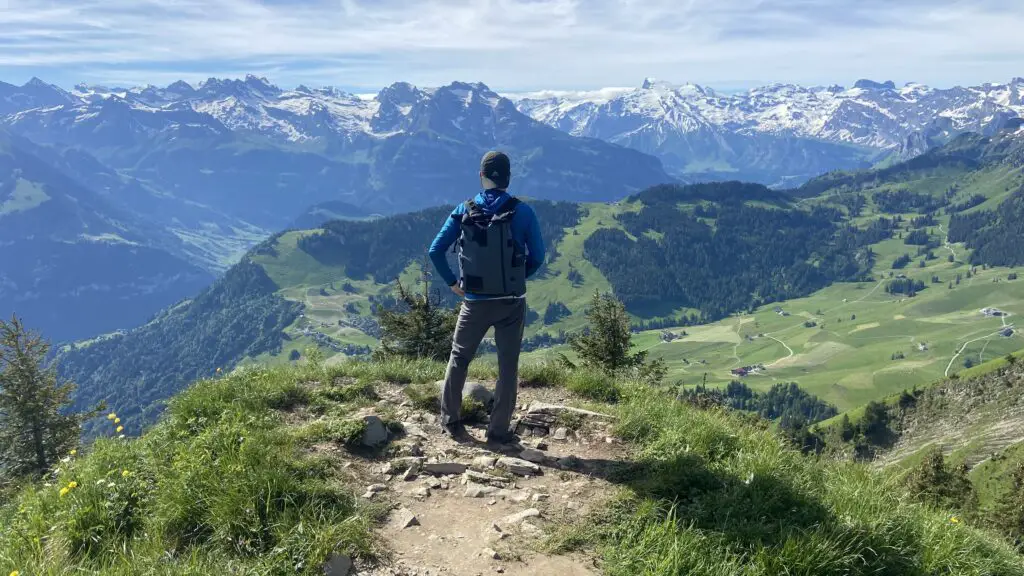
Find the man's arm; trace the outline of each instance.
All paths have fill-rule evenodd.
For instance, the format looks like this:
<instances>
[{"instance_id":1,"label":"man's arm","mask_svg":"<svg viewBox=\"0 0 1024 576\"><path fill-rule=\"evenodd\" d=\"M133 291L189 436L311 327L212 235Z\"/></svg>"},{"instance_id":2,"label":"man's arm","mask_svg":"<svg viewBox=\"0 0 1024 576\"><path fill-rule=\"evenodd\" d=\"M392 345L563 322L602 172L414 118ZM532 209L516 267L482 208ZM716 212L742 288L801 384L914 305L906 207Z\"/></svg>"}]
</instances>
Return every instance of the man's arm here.
<instances>
[{"instance_id":1,"label":"man's arm","mask_svg":"<svg viewBox=\"0 0 1024 576\"><path fill-rule=\"evenodd\" d=\"M528 220L526 243L528 252L526 266L526 274L527 278L531 277L539 270L543 263L545 258L545 247L541 232L540 225L535 213L532 208L528 208L527 212Z\"/></svg>"},{"instance_id":2,"label":"man's arm","mask_svg":"<svg viewBox=\"0 0 1024 576\"><path fill-rule=\"evenodd\" d=\"M460 230L458 219L454 217L462 213L458 206L446 220L429 248L429 256L437 272L443 281L449 286L455 285L458 280L448 264L446 253L458 238Z\"/></svg>"}]
</instances>

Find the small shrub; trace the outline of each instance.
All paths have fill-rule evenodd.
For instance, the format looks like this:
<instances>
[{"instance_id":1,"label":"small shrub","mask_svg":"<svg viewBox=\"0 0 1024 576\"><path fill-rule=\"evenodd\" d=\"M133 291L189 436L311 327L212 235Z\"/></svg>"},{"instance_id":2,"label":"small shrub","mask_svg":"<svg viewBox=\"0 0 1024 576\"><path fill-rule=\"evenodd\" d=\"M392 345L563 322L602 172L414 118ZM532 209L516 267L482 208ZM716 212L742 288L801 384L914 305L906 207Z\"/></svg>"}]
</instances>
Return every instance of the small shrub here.
<instances>
[{"instance_id":1,"label":"small shrub","mask_svg":"<svg viewBox=\"0 0 1024 576\"><path fill-rule=\"evenodd\" d=\"M581 429L585 421L585 417L581 414L575 412L565 411L556 416L556 426L565 428L571 431L573 431Z\"/></svg>"},{"instance_id":2,"label":"small shrub","mask_svg":"<svg viewBox=\"0 0 1024 576\"><path fill-rule=\"evenodd\" d=\"M572 392L585 398L597 401L611 403L617 402L621 394L621 390L612 376L596 370L579 369L571 372L565 386Z\"/></svg>"},{"instance_id":3,"label":"small shrub","mask_svg":"<svg viewBox=\"0 0 1024 576\"><path fill-rule=\"evenodd\" d=\"M399 307L387 310L378 308L376 312L381 331L381 343L376 355L379 360L391 357L424 358L441 361L447 359L451 349L451 341L459 312L444 307L439 294L430 292L428 275L424 264L420 293L410 292L398 281L398 293Z\"/></svg>"},{"instance_id":4,"label":"small shrub","mask_svg":"<svg viewBox=\"0 0 1024 576\"><path fill-rule=\"evenodd\" d=\"M464 397L462 402L461 413L461 418L464 423L477 423L486 421L487 417L487 410L484 404L475 398L469 397Z\"/></svg>"},{"instance_id":5,"label":"small shrub","mask_svg":"<svg viewBox=\"0 0 1024 576\"><path fill-rule=\"evenodd\" d=\"M332 441L350 446L357 445L366 429L365 421L358 419L330 419L326 418L314 421L299 429L296 435L299 440L310 442Z\"/></svg>"},{"instance_id":6,"label":"small shrub","mask_svg":"<svg viewBox=\"0 0 1024 576\"><path fill-rule=\"evenodd\" d=\"M923 461L914 468L906 478L906 485L910 493L915 499L937 508L946 509L973 509L974 492L965 466L953 468L948 466L940 449L935 446L928 450Z\"/></svg>"}]
</instances>

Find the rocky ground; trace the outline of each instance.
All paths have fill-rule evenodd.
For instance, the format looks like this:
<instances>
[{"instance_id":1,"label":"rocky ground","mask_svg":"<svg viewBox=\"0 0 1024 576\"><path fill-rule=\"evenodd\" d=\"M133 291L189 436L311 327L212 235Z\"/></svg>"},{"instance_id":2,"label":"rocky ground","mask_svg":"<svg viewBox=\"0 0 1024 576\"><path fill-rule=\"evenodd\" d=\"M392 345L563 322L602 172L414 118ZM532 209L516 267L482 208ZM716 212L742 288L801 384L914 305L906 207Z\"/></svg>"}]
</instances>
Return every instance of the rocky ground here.
<instances>
[{"instance_id":1,"label":"rocky ground","mask_svg":"<svg viewBox=\"0 0 1024 576\"><path fill-rule=\"evenodd\" d=\"M325 570L329 576L360 574L372 576L398 576L514 574L590 575L600 573L594 560L576 556L556 556L543 553L541 543L556 525L573 522L604 502L617 488L607 479L626 462L626 447L610 435L612 417L570 406L564 391L549 389L521 389L517 420L520 443L499 447L488 446L483 440L486 423L469 426L472 438L459 443L442 434L436 414L415 409L398 386L379 389L378 411L392 411L402 423L403 432L390 433L371 424L363 438L369 444L387 443L386 457L353 458L344 463L355 481L365 483L364 499L387 506L391 513L379 531L388 554L381 566L353 567L346 557L335 557ZM467 386L467 392L487 401L487 386ZM326 451L344 452L339 446L321 446Z\"/></svg>"}]
</instances>

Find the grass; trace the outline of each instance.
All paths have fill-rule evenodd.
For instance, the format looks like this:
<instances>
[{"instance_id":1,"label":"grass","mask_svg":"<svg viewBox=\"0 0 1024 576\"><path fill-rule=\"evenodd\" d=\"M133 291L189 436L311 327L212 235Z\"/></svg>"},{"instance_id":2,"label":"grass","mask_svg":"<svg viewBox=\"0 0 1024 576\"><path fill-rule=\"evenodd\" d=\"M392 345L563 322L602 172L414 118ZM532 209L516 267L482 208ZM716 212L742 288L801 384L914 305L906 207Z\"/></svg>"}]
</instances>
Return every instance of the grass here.
<instances>
[{"instance_id":1,"label":"grass","mask_svg":"<svg viewBox=\"0 0 1024 576\"><path fill-rule=\"evenodd\" d=\"M635 444L635 461L619 468L610 478L623 485L622 495L606 509L566 529L550 542L555 550L594 549L605 558L604 571L611 576L676 574L727 575L850 575L873 574L912 575L952 574L965 575L1024 575L1022 558L992 535L951 521L951 514L910 502L893 479L858 465L821 461L800 455L764 425L737 414L717 410L705 411L673 401L672 396L629 384L618 407L616 435Z\"/></svg>"},{"instance_id":2,"label":"grass","mask_svg":"<svg viewBox=\"0 0 1024 576\"><path fill-rule=\"evenodd\" d=\"M101 439L81 455L71 456L43 483L24 487L0 513L0 570L32 574L316 574L332 551L370 560L381 551L372 529L380 511L357 503L333 460L309 449L318 442L354 443L362 433L362 422L352 416L374 393L363 381L379 375L386 382L405 381L415 404L436 398L437 386L430 380L444 364L410 361L324 365L315 358L296 366L242 369L220 379L201 382L172 400L161 422L139 439ZM675 401L671 393L585 371L565 371L564 385L610 401L607 389L614 385L616 403L593 406L617 417L615 436L630 443L629 460L604 468L603 477L623 487L611 505L557 533L550 543L556 550L588 549L604 556L603 572L610 575L713 574L730 575L923 575L941 574L1011 576L1024 574L1020 557L991 534L951 521L949 513L912 503L890 476L872 473L867 467L812 459L794 450L764 422L742 414L693 408ZM321 406L326 413L314 422L296 424L292 413Z\"/></svg>"},{"instance_id":3,"label":"grass","mask_svg":"<svg viewBox=\"0 0 1024 576\"><path fill-rule=\"evenodd\" d=\"M311 374L307 368L244 369L221 379L200 382L171 401L163 420L140 439L105 438L96 442L82 455L71 456L41 483L24 487L0 513L0 571L27 574L285 574L318 574L325 559L333 552L371 558L377 551L370 531L372 512L362 509L329 463L308 455L307 443L326 438L345 440L362 431L341 420L302 435L285 425L285 412L310 401L309 388L302 384Z\"/></svg>"},{"instance_id":4,"label":"grass","mask_svg":"<svg viewBox=\"0 0 1024 576\"><path fill-rule=\"evenodd\" d=\"M613 377L599 371L593 370L579 369L570 373L565 385L568 390L584 398L600 402L613 403L618 401L620 394L620 387Z\"/></svg>"},{"instance_id":5,"label":"grass","mask_svg":"<svg viewBox=\"0 0 1024 576\"><path fill-rule=\"evenodd\" d=\"M970 473L970 478L978 496L980 508L984 511L991 509L1012 487L1012 475L1015 468L1018 464L1024 462L1024 442L1009 447L1001 453L975 467Z\"/></svg>"},{"instance_id":6,"label":"grass","mask_svg":"<svg viewBox=\"0 0 1024 576\"><path fill-rule=\"evenodd\" d=\"M557 360L545 360L537 362L529 362L521 364L519 368L519 382L521 386L528 387L560 387L565 385L567 380L568 372Z\"/></svg>"}]
</instances>

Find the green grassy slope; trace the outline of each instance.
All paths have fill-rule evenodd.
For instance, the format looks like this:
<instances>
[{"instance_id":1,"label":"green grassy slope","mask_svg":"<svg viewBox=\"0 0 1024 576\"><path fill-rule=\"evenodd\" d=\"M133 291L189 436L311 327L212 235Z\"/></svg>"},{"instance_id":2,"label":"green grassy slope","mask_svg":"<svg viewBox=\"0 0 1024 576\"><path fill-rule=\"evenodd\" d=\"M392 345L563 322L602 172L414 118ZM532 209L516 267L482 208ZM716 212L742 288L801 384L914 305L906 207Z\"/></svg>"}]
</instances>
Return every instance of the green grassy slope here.
<instances>
[{"instance_id":1,"label":"green grassy slope","mask_svg":"<svg viewBox=\"0 0 1024 576\"><path fill-rule=\"evenodd\" d=\"M341 462L349 462L353 469L378 465L378 454L346 448L362 432L356 411L375 402L374 384L389 382L430 382L444 365L424 363L355 364L246 369L199 383L175 398L159 424L138 439L108 438L72 455L43 481L23 486L0 510L0 570L22 574L321 574L323 562L334 552L353 556L361 565L387 555L388 540L375 530L383 509L355 498L357 486ZM733 413L695 409L651 388L623 381L620 404L594 406L617 417L613 433L627 444L626 457L614 463L607 480L622 487L617 499L578 522L552 516L553 537L543 543L550 549L602 556L602 572L613 576L662 574L856 576L871 574L1013 576L1024 574L1021 558L993 534L952 521L950 513L913 503L892 479L863 467L805 457L765 426Z\"/></svg>"}]
</instances>

